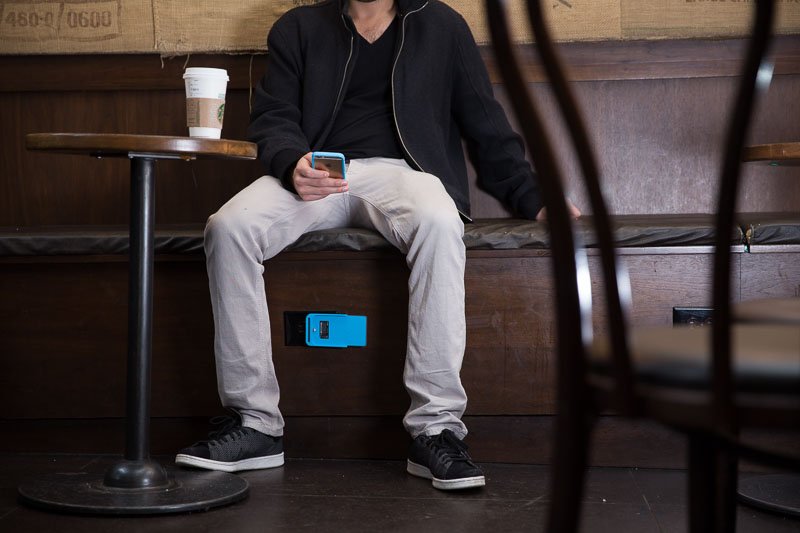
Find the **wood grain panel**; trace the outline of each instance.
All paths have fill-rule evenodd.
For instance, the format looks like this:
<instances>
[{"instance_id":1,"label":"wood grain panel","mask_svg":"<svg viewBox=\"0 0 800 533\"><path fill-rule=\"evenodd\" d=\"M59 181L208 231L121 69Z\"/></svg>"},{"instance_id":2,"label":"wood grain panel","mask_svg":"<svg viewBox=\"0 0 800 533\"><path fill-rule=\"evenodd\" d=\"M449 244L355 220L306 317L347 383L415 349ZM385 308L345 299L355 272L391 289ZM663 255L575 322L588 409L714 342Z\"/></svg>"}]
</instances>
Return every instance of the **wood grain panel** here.
<instances>
[{"instance_id":1,"label":"wood grain panel","mask_svg":"<svg viewBox=\"0 0 800 533\"><path fill-rule=\"evenodd\" d=\"M402 383L407 321L407 268L400 253L374 254L365 260L352 253L350 259L294 253L267 262L265 276L272 326L274 358L282 390L281 409L288 416L402 416L409 401ZM0 418L114 417L124 414L124 363L126 355L127 264L123 262L82 262L49 263L0 263L0 353ZM555 408L553 376L554 308L549 256L516 257L470 257L466 272L468 337L462 376L469 398L468 415L513 415L552 414ZM155 272L152 409L154 416L192 416L218 407L213 356L213 326L203 261L158 261ZM708 305L708 284L702 273L709 267L710 254L625 255L632 276L635 322L642 324L670 324L672 306ZM283 311L335 310L368 316L368 347L344 350L283 346ZM603 309L599 309L597 331L603 332ZM592 270L596 272L596 257L591 258ZM600 302L598 285L594 296ZM33 381L18 379L30 375Z\"/></svg>"},{"instance_id":2,"label":"wood grain panel","mask_svg":"<svg viewBox=\"0 0 800 533\"><path fill-rule=\"evenodd\" d=\"M537 414L554 412L554 399L552 365L553 291L549 276L550 257L510 258L469 258L465 279L467 295L467 347L462 374L462 379L469 396L468 414L506 413L511 414Z\"/></svg>"},{"instance_id":3,"label":"wood grain panel","mask_svg":"<svg viewBox=\"0 0 800 533\"><path fill-rule=\"evenodd\" d=\"M679 252L673 255L650 256L646 254L630 256L625 256L621 259L631 274L631 282L633 298L632 321L637 326L668 326L672 324L672 307L708 307L711 303L711 275L713 255L709 253L705 254L683 254ZM732 256L732 294L737 296L739 289L739 272L741 259L745 254L737 253ZM600 269L596 257L589 261L594 270ZM595 287L597 300L602 297Z\"/></svg>"},{"instance_id":4,"label":"wood grain panel","mask_svg":"<svg viewBox=\"0 0 800 533\"><path fill-rule=\"evenodd\" d=\"M704 78L690 79L582 82L576 87L597 152L611 208L619 214L712 212L723 134L735 78ZM30 152L23 147L24 133L48 131L184 135L184 99L181 90L156 91L0 93L0 194L0 225L15 226L70 224L119 224L128 221L128 170L126 162ZM264 172L259 162L213 161L161 161L158 166L156 217L160 223L201 223L225 201ZM800 167L770 168L746 165L740 205L742 211L788 211L800 204ZM758 110L751 138L754 144L800 138L800 107L787 105L800 91L800 75L777 77ZM586 211L588 203L578 181L578 168L556 114L554 101L545 85L535 83L531 88L542 105L564 162L574 202ZM243 140L249 112L247 90L234 90L229 95L224 136ZM473 172L471 176L472 213L476 218L508 217L509 211L477 186ZM497 88L500 101L509 108L501 87Z\"/></svg>"},{"instance_id":5,"label":"wood grain panel","mask_svg":"<svg viewBox=\"0 0 800 533\"><path fill-rule=\"evenodd\" d=\"M687 40L586 42L558 43L558 51L566 66L569 79L580 81L687 78L738 76L744 55L745 41L741 39L708 40L686 39ZM778 36L774 40L769 54L775 65L776 74L800 74L800 36ZM529 82L544 82L546 78L534 45L518 46L519 59ZM501 80L491 47L482 47L482 54L493 81L498 84Z\"/></svg>"},{"instance_id":6,"label":"wood grain panel","mask_svg":"<svg viewBox=\"0 0 800 533\"><path fill-rule=\"evenodd\" d=\"M397 253L373 260L282 261L278 258L267 262L265 275L270 313L275 366L281 385L281 410L288 414L298 415L321 414L355 415L402 414L408 407L408 397L402 385L402 377L405 354L407 319L407 288L408 271L401 255ZM368 316L367 344L366 348L334 349L283 346L283 311L314 311L337 311Z\"/></svg>"},{"instance_id":7,"label":"wood grain panel","mask_svg":"<svg viewBox=\"0 0 800 533\"><path fill-rule=\"evenodd\" d=\"M182 74L185 67L202 66L227 69L230 78L229 89L249 89L265 71L266 54L245 55L195 54L188 56L164 57L154 54L103 54L99 55L68 55L0 56L0 70L17 74L0 78L0 92L37 91L61 91L180 90L183 86ZM578 81L736 76L742 60L744 40L740 39L707 40L692 39L686 40L578 42L559 44L559 50L569 68L570 78ZM800 36L776 36L771 51L777 74L800 74ZM529 82L540 82L546 80L533 45L520 45L519 50ZM491 46L481 46L481 53L494 83L500 81Z\"/></svg>"},{"instance_id":8,"label":"wood grain panel","mask_svg":"<svg viewBox=\"0 0 800 533\"><path fill-rule=\"evenodd\" d=\"M746 254L742 259L741 300L764 298L800 297L800 253L796 252L783 253L779 252L757 253L758 247L754 246L756 253Z\"/></svg>"},{"instance_id":9,"label":"wood grain panel","mask_svg":"<svg viewBox=\"0 0 800 533\"><path fill-rule=\"evenodd\" d=\"M40 91L53 92L76 91L124 91L183 90L184 85L182 77L185 67L206 67L227 69L230 80L228 89L250 89L265 70L266 54L247 55L198 54L185 57L162 57L156 54L96 54L92 55L26 55L0 56L0 68L5 72L14 72L18 75L0 77L0 92L15 92Z\"/></svg>"},{"instance_id":10,"label":"wood grain panel","mask_svg":"<svg viewBox=\"0 0 800 533\"><path fill-rule=\"evenodd\" d=\"M70 418L122 416L125 411L125 364L127 352L127 263L73 263L59 264L1 264L0 267L0 349L0 417L27 418L31 417ZM218 407L213 354L213 325L203 262L159 263L155 269L152 404L153 416L181 416Z\"/></svg>"},{"instance_id":11,"label":"wood grain panel","mask_svg":"<svg viewBox=\"0 0 800 533\"><path fill-rule=\"evenodd\" d=\"M575 83L576 94L594 146L609 207L615 214L710 213L714 211L721 162L723 137L736 83L734 78L654 80L591 82ZM800 202L800 167L774 168L745 164L738 210L743 212L795 211ZM800 91L800 76L777 77L757 108L750 137L750 143L766 143L800 139L800 106L790 105ZM557 112L557 103L545 84L531 84L531 89L554 139L555 149L561 159L573 202L585 212L589 211L588 201L582 187L578 165ZM475 218L506 217L510 214L500 203L479 190L472 171L472 211ZM511 107L501 87L497 87L498 98L507 110Z\"/></svg>"},{"instance_id":12,"label":"wood grain panel","mask_svg":"<svg viewBox=\"0 0 800 533\"><path fill-rule=\"evenodd\" d=\"M116 158L99 160L88 157L31 152L24 148L24 134L39 132L80 132L185 135L185 99L180 91L163 92L31 93L24 96L0 94L0 148L4 157L0 160L0 186L10 193L0 196L0 225L12 226L90 224L125 224L128 218L129 164ZM156 223L202 222L229 198L263 173L260 163L248 161L160 161L157 165L156 196ZM226 138L243 139L248 115L247 92L229 94L224 132Z\"/></svg>"}]
</instances>

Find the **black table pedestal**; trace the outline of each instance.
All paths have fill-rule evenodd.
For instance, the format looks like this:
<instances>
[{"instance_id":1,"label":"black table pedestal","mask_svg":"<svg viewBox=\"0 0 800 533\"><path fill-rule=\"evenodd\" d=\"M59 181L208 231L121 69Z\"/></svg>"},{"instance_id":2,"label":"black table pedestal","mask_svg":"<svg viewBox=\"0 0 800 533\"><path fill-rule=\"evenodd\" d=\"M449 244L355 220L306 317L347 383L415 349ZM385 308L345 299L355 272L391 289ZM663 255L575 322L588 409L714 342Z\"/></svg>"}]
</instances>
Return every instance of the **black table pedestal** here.
<instances>
[{"instance_id":1,"label":"black table pedestal","mask_svg":"<svg viewBox=\"0 0 800 533\"><path fill-rule=\"evenodd\" d=\"M104 476L84 472L74 473L58 473L37 477L19 486L20 500L27 504L44 510L80 514L114 515L154 515L202 511L236 502L247 497L248 485L245 480L235 475L220 472L168 471L168 484L162 487L130 489L113 488L104 484Z\"/></svg>"},{"instance_id":2,"label":"black table pedestal","mask_svg":"<svg viewBox=\"0 0 800 533\"><path fill-rule=\"evenodd\" d=\"M743 503L764 510L794 517L800 517L800 474L773 474L769 475L756 475L738 480L738 492L739 500Z\"/></svg>"},{"instance_id":3,"label":"black table pedestal","mask_svg":"<svg viewBox=\"0 0 800 533\"><path fill-rule=\"evenodd\" d=\"M103 476L86 473L58 473L33 479L21 485L18 490L21 501L44 509L75 513L94 514L162 514L204 510L238 501L248 496L247 481L233 474L217 472L176 471L168 473L162 466L149 458L150 383L154 252L154 202L155 161L159 154L131 154L131 198L128 345L126 396L126 450L124 459L111 466Z\"/></svg>"}]
</instances>

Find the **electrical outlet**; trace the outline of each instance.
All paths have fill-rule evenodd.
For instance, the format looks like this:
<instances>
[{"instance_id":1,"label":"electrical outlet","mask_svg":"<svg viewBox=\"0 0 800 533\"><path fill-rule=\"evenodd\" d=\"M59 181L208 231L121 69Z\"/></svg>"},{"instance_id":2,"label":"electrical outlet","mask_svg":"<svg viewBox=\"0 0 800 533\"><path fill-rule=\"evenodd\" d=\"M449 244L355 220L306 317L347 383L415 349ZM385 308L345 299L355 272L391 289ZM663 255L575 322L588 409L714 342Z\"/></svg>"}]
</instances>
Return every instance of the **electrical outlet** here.
<instances>
[{"instance_id":1,"label":"electrical outlet","mask_svg":"<svg viewBox=\"0 0 800 533\"><path fill-rule=\"evenodd\" d=\"M311 313L336 313L333 311L284 311L284 340L285 346L308 346L306 342L306 316Z\"/></svg>"},{"instance_id":2,"label":"electrical outlet","mask_svg":"<svg viewBox=\"0 0 800 533\"><path fill-rule=\"evenodd\" d=\"M673 325L707 326L711 324L713 311L711 308L691 307L673 307Z\"/></svg>"}]
</instances>

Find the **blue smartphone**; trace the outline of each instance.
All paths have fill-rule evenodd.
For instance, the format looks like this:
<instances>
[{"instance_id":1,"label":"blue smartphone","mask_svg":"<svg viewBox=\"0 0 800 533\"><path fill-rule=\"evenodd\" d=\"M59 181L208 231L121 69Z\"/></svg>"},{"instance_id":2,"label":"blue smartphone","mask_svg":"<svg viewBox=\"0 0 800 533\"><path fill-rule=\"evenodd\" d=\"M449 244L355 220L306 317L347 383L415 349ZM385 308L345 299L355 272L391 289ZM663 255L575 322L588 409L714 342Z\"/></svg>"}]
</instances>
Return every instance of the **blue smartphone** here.
<instances>
[{"instance_id":1,"label":"blue smartphone","mask_svg":"<svg viewBox=\"0 0 800 533\"><path fill-rule=\"evenodd\" d=\"M334 152L312 152L312 157L311 164L312 168L320 170L325 170L329 172L331 177L341 179L346 179L345 163L346 163L345 157L342 153Z\"/></svg>"},{"instance_id":2,"label":"blue smartphone","mask_svg":"<svg viewBox=\"0 0 800 533\"><path fill-rule=\"evenodd\" d=\"M306 342L307 346L344 348L351 346L365 347L367 342L366 335L367 316L354 316L336 313L311 313L306 316Z\"/></svg>"}]
</instances>

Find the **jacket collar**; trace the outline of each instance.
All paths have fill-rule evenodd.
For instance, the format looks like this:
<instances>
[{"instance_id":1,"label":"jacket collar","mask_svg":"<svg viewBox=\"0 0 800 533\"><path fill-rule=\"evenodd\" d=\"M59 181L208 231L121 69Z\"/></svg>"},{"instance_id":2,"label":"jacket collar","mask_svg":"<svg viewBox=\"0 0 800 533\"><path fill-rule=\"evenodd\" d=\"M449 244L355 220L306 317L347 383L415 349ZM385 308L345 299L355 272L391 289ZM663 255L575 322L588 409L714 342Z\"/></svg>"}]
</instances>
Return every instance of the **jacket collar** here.
<instances>
[{"instance_id":1,"label":"jacket collar","mask_svg":"<svg viewBox=\"0 0 800 533\"><path fill-rule=\"evenodd\" d=\"M407 13L423 6L429 0L395 0L397 4L398 8L398 12L400 16L404 16ZM346 5L350 0L339 0L339 5L340 9L344 14Z\"/></svg>"}]
</instances>

